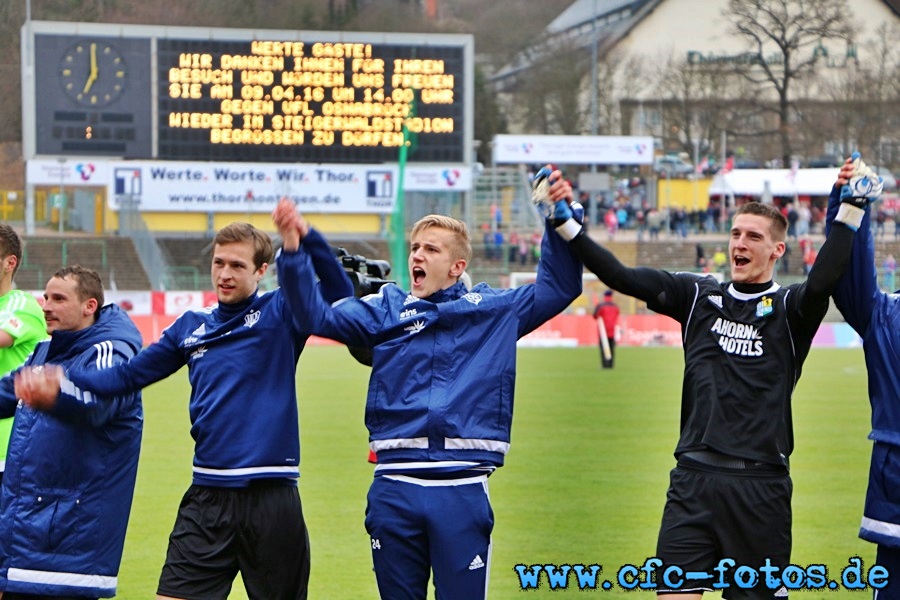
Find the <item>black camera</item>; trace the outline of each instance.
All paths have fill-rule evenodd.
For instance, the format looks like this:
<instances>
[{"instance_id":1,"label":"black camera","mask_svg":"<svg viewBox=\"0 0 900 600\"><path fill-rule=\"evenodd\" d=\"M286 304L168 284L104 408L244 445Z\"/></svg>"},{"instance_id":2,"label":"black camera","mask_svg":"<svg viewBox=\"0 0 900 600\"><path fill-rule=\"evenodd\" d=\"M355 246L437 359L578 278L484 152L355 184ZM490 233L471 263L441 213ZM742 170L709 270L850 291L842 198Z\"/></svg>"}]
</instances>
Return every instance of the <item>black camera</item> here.
<instances>
[{"instance_id":1,"label":"black camera","mask_svg":"<svg viewBox=\"0 0 900 600\"><path fill-rule=\"evenodd\" d=\"M354 295L359 298L371 294L377 293L382 286L393 281L386 279L391 271L391 266L387 261L368 259L360 255L350 255L344 248L340 247L335 250L336 256L352 281L354 289Z\"/></svg>"},{"instance_id":2,"label":"black camera","mask_svg":"<svg viewBox=\"0 0 900 600\"><path fill-rule=\"evenodd\" d=\"M371 260L359 255L350 255L344 248L340 247L335 250L336 256L351 279L354 289L354 295L359 298L376 293L383 285L394 282L387 279L392 267L386 260ZM373 358L372 350L368 348L348 346L349 353L360 363L367 366L372 366Z\"/></svg>"}]
</instances>

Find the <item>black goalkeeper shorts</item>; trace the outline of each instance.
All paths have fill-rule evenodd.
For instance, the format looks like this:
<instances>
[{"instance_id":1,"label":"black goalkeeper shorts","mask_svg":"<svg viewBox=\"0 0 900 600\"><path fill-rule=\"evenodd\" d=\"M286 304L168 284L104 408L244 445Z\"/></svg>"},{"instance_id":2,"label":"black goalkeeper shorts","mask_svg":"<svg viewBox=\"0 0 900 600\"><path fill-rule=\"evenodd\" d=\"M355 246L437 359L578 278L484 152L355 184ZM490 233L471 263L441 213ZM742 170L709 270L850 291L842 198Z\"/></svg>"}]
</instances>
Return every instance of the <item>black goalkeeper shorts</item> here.
<instances>
[{"instance_id":1,"label":"black goalkeeper shorts","mask_svg":"<svg viewBox=\"0 0 900 600\"><path fill-rule=\"evenodd\" d=\"M239 570L249 598L263 600L296 600L306 599L310 567L309 542L297 486L284 480L261 480L246 488L222 488L192 485L183 497L169 542L166 560L162 570L157 594L191 600L214 600L227 598Z\"/></svg>"},{"instance_id":2,"label":"black goalkeeper shorts","mask_svg":"<svg viewBox=\"0 0 900 600\"><path fill-rule=\"evenodd\" d=\"M778 574L790 563L791 544L791 508L792 482L787 472L775 469L767 472L719 470L696 468L680 464L670 473L670 484L658 539L657 556L664 564L656 571L658 592L722 591L725 598L785 598L787 589L769 589L759 567L769 564L778 568ZM752 574L747 568L734 575L741 566L749 567L758 574L758 581L752 586ZM670 572L669 582L664 581L662 575L669 566L678 567ZM718 587L723 582L729 587ZM727 559L735 561L733 567Z\"/></svg>"}]
</instances>

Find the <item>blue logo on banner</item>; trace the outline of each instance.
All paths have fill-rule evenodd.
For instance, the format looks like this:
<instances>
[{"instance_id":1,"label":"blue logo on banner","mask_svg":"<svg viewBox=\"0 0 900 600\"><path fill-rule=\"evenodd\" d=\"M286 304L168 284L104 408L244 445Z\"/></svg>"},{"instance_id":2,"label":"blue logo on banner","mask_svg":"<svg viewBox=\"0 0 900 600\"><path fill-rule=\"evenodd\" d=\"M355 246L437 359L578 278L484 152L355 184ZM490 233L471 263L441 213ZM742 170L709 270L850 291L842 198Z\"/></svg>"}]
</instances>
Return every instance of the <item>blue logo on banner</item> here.
<instances>
[{"instance_id":1,"label":"blue logo on banner","mask_svg":"<svg viewBox=\"0 0 900 600\"><path fill-rule=\"evenodd\" d=\"M366 173L367 189L366 193L368 198L392 198L394 194L393 175L391 171L370 171Z\"/></svg>"},{"instance_id":2,"label":"blue logo on banner","mask_svg":"<svg viewBox=\"0 0 900 600\"><path fill-rule=\"evenodd\" d=\"M114 186L116 195L141 195L142 191L142 186L141 169L137 168L116 168L114 171Z\"/></svg>"}]
</instances>

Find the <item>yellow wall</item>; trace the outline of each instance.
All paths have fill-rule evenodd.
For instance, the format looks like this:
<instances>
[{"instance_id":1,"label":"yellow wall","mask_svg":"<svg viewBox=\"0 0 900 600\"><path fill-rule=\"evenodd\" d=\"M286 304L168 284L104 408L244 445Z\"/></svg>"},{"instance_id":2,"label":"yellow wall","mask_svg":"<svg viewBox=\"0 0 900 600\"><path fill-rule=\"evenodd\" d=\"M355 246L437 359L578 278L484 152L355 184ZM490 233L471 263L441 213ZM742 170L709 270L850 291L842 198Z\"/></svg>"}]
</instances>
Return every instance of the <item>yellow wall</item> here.
<instances>
[{"instance_id":1,"label":"yellow wall","mask_svg":"<svg viewBox=\"0 0 900 600\"><path fill-rule=\"evenodd\" d=\"M374 214L316 213L305 213L305 217L312 225L325 234L338 233L377 235L381 233L383 228L389 228L390 216ZM209 228L207 213L175 212L142 212L142 216L150 231L159 232L204 234ZM269 213L223 212L213 214L212 230L215 231L234 221L246 221L265 231L276 231ZM95 197L95 227L97 232L112 233L118 230L118 213L108 208L103 190L98 190ZM35 191L35 221L55 227L59 221L59 211L53 207L48 208L48 196L57 191L51 187L38 187ZM10 201L7 191L0 190L0 221L24 221L25 195L23 191L16 191L16 200Z\"/></svg>"},{"instance_id":2,"label":"yellow wall","mask_svg":"<svg viewBox=\"0 0 900 600\"><path fill-rule=\"evenodd\" d=\"M25 196L23 190L0 190L0 222L15 221L24 221L24 212ZM10 194L15 195L15 200L10 199Z\"/></svg>"},{"instance_id":3,"label":"yellow wall","mask_svg":"<svg viewBox=\"0 0 900 600\"><path fill-rule=\"evenodd\" d=\"M709 198L709 189L712 183L711 179L688 180L684 179L668 179L660 178L657 183L657 202L659 208L674 207L681 207L688 211L707 209Z\"/></svg>"}]
</instances>

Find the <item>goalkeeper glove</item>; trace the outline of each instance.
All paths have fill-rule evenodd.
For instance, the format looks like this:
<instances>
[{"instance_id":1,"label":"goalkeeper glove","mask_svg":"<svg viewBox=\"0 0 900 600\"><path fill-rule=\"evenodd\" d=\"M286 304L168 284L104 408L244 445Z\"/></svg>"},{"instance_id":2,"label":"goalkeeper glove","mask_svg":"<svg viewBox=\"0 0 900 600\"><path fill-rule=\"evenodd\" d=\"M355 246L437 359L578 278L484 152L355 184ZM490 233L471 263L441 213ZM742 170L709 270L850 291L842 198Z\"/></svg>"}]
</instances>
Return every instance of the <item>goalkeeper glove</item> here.
<instances>
[{"instance_id":1,"label":"goalkeeper glove","mask_svg":"<svg viewBox=\"0 0 900 600\"><path fill-rule=\"evenodd\" d=\"M550 198L550 176L553 172L545 166L537 172L532 181L532 201L544 217L549 220L551 225L563 239L570 241L583 232L584 208L579 202L573 202L570 206L564 199L554 203Z\"/></svg>"},{"instance_id":2,"label":"goalkeeper glove","mask_svg":"<svg viewBox=\"0 0 900 600\"><path fill-rule=\"evenodd\" d=\"M836 216L835 220L843 223L855 231L859 228L867 206L871 203L879 199L883 190L883 179L879 176L861 160L859 152L854 152L851 156L852 163L854 168L853 173L847 184L843 185L840 191L841 205Z\"/></svg>"},{"instance_id":3,"label":"goalkeeper glove","mask_svg":"<svg viewBox=\"0 0 900 600\"><path fill-rule=\"evenodd\" d=\"M550 199L550 182L549 178L552 172L549 168L545 167L539 170L534 176L532 180L532 202L545 219L550 217L553 213L554 208L553 203Z\"/></svg>"},{"instance_id":4,"label":"goalkeeper glove","mask_svg":"<svg viewBox=\"0 0 900 600\"><path fill-rule=\"evenodd\" d=\"M583 233L584 208L581 204L574 200L570 206L564 199L556 202L553 215L550 220L550 224L561 237L567 241L571 241Z\"/></svg>"}]
</instances>

